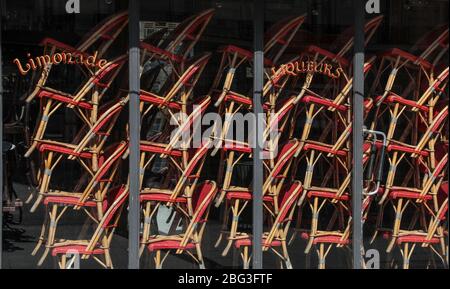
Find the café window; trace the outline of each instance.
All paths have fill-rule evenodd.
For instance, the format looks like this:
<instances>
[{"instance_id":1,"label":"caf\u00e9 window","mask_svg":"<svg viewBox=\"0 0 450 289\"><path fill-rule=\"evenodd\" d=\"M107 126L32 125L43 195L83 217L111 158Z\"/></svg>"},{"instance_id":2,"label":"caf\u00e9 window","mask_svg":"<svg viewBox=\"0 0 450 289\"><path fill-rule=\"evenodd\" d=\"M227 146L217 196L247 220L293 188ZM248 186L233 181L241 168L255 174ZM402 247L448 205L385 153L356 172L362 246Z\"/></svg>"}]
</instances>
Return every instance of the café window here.
<instances>
[{"instance_id":1,"label":"caf\u00e9 window","mask_svg":"<svg viewBox=\"0 0 450 289\"><path fill-rule=\"evenodd\" d=\"M379 0L379 5L358 7L353 0L278 0L273 1L220 0L175 0L159 1L115 0L45 1L5 0L0 3L1 13L2 149L2 268L117 268L168 269L250 269L443 268L448 266L448 175L448 1Z\"/></svg>"}]
</instances>

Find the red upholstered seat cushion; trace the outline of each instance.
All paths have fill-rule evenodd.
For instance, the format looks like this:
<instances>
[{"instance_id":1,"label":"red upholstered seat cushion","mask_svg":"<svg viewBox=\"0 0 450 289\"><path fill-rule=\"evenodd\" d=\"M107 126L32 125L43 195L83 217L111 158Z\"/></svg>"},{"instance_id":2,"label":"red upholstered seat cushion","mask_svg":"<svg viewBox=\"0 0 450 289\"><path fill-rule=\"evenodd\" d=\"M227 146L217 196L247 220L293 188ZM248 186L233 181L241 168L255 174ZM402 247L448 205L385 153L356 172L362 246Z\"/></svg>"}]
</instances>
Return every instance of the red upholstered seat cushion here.
<instances>
[{"instance_id":1,"label":"red upholstered seat cushion","mask_svg":"<svg viewBox=\"0 0 450 289\"><path fill-rule=\"evenodd\" d=\"M303 146L303 150L316 150L341 156L346 156L347 154L347 152L343 150L334 150L330 147L325 145L313 143L307 143Z\"/></svg>"},{"instance_id":2,"label":"red upholstered seat cushion","mask_svg":"<svg viewBox=\"0 0 450 289\"><path fill-rule=\"evenodd\" d=\"M52 204L75 205L74 206L78 205L88 207L96 207L96 202L94 201L87 201L83 204L79 204L79 197L71 196L49 196L45 197L44 202L45 205Z\"/></svg>"},{"instance_id":3,"label":"red upholstered seat cushion","mask_svg":"<svg viewBox=\"0 0 450 289\"><path fill-rule=\"evenodd\" d=\"M332 102L334 101L327 99L325 99L318 97L310 95L309 95L302 97L301 101L307 103L313 103L322 105L326 107L332 107L338 109L336 110L345 111L347 110L347 107L344 105L339 105Z\"/></svg>"},{"instance_id":4,"label":"red upholstered seat cushion","mask_svg":"<svg viewBox=\"0 0 450 289\"><path fill-rule=\"evenodd\" d=\"M315 237L314 236L313 243L314 244L326 243L330 243L337 244L346 245L350 243L350 240L347 238L342 239L342 237L338 235L334 235L330 234L331 235L323 235ZM310 237L310 235L308 233L304 232L302 233L301 234L301 238L304 239L309 239Z\"/></svg>"},{"instance_id":5,"label":"red upholstered seat cushion","mask_svg":"<svg viewBox=\"0 0 450 289\"><path fill-rule=\"evenodd\" d=\"M418 154L425 157L429 155L429 152L424 150L416 150L415 147L407 146L403 145L391 144L392 145L388 145L387 150L390 151L397 151L409 153L414 154Z\"/></svg>"},{"instance_id":6,"label":"red upholstered seat cushion","mask_svg":"<svg viewBox=\"0 0 450 289\"><path fill-rule=\"evenodd\" d=\"M313 190L308 192L307 194L308 198L315 197L327 198L331 199L335 199L343 201L348 201L349 199L349 195L346 193L343 194L337 198L336 199L336 194L335 192L319 191Z\"/></svg>"},{"instance_id":7,"label":"red upholstered seat cushion","mask_svg":"<svg viewBox=\"0 0 450 289\"><path fill-rule=\"evenodd\" d=\"M428 194L421 196L419 192L411 191L403 189L401 190L391 190L389 194L389 197L393 199L402 198L416 199L431 200L432 198L432 196Z\"/></svg>"},{"instance_id":8,"label":"red upholstered seat cushion","mask_svg":"<svg viewBox=\"0 0 450 289\"><path fill-rule=\"evenodd\" d=\"M240 248L242 246L251 246L252 244L252 240L249 238L242 238L244 239L239 239L234 242L234 244L236 248ZM281 241L275 240L273 240L270 244L266 244L265 243L267 239L263 238L262 242L263 246L264 244L267 246L268 245L271 247L277 247L281 246Z\"/></svg>"},{"instance_id":9,"label":"red upholstered seat cushion","mask_svg":"<svg viewBox=\"0 0 450 289\"><path fill-rule=\"evenodd\" d=\"M398 243L396 244L409 243L429 243L433 244L438 243L440 242L439 238L433 237L429 240L426 240L426 236L422 235L418 235L413 234L409 235L406 235L398 237L396 241Z\"/></svg>"},{"instance_id":10,"label":"red upholstered seat cushion","mask_svg":"<svg viewBox=\"0 0 450 289\"><path fill-rule=\"evenodd\" d=\"M252 106L253 105L253 101L252 99L248 97L237 93L232 91L229 91L225 97L225 101L232 101L237 102L244 105L248 106ZM262 105L264 110L268 110L269 106L265 103L263 104Z\"/></svg>"},{"instance_id":11,"label":"red upholstered seat cushion","mask_svg":"<svg viewBox=\"0 0 450 289\"><path fill-rule=\"evenodd\" d=\"M67 245L65 246L60 246L53 248L52 252L52 256L56 256L59 254L64 254L74 252L72 253L78 252L81 256L82 254L91 255L97 255L104 254L105 250L100 248L96 248L92 251L86 251L86 249L87 245Z\"/></svg>"},{"instance_id":12,"label":"red upholstered seat cushion","mask_svg":"<svg viewBox=\"0 0 450 289\"><path fill-rule=\"evenodd\" d=\"M43 98L49 98L65 103L80 107L85 109L92 110L92 105L86 102L80 101L78 102L73 100L72 96L60 94L52 91L45 90L45 88L41 88L43 89L39 92L38 97Z\"/></svg>"},{"instance_id":13,"label":"red upholstered seat cushion","mask_svg":"<svg viewBox=\"0 0 450 289\"><path fill-rule=\"evenodd\" d=\"M227 191L226 197L228 200L237 199L246 200L250 200L252 199L252 195L251 192L241 191L229 191L228 193ZM264 202L273 202L273 197L271 196L264 196L263 199Z\"/></svg>"},{"instance_id":14,"label":"red upholstered seat cushion","mask_svg":"<svg viewBox=\"0 0 450 289\"><path fill-rule=\"evenodd\" d=\"M440 242L439 238L433 236L430 240L426 240L426 235L422 234L415 234L412 232L409 234L405 234L401 236L398 237L396 241L397 244L408 243L432 243L432 244ZM386 231L382 234L383 238L388 240L388 239L392 238L392 232L390 231Z\"/></svg>"},{"instance_id":15,"label":"red upholstered seat cushion","mask_svg":"<svg viewBox=\"0 0 450 289\"><path fill-rule=\"evenodd\" d=\"M149 252L150 251L162 250L179 249L191 249L195 248L195 244L191 242L186 244L187 245L183 248L180 246L181 240L162 240L160 241L153 242L148 245Z\"/></svg>"},{"instance_id":16,"label":"red upholstered seat cushion","mask_svg":"<svg viewBox=\"0 0 450 289\"><path fill-rule=\"evenodd\" d=\"M141 151L159 154L165 154L173 156L180 157L182 156L182 152L178 150L174 149L172 149L168 151L165 150L165 147L157 145L157 144L148 143L144 142L143 144L141 141L140 147Z\"/></svg>"},{"instance_id":17,"label":"red upholstered seat cushion","mask_svg":"<svg viewBox=\"0 0 450 289\"><path fill-rule=\"evenodd\" d=\"M184 197L178 197L174 200L171 200L170 197L172 195L160 193L143 193L141 194L140 195L140 201L152 201L169 202L182 203L186 203L187 201L188 200Z\"/></svg>"},{"instance_id":18,"label":"red upholstered seat cushion","mask_svg":"<svg viewBox=\"0 0 450 289\"><path fill-rule=\"evenodd\" d=\"M156 105L164 105L170 108L178 110L181 110L181 106L179 103L171 101L167 102L164 102L164 98L153 93L141 90L140 96L140 100L146 102Z\"/></svg>"},{"instance_id":19,"label":"red upholstered seat cushion","mask_svg":"<svg viewBox=\"0 0 450 289\"><path fill-rule=\"evenodd\" d=\"M398 95L394 94L389 94L383 101L383 102L388 103L399 103L404 105L407 106L413 107L421 110L425 112L428 112L428 107L423 105L418 105L416 101L406 99ZM381 98L382 96L378 96L376 99L377 103Z\"/></svg>"},{"instance_id":20,"label":"red upholstered seat cushion","mask_svg":"<svg viewBox=\"0 0 450 289\"><path fill-rule=\"evenodd\" d=\"M53 144L43 143L39 145L39 151L42 152L47 151L51 151L61 153L63 154L77 156L83 158L92 158L92 153L88 152L83 152L79 153L75 152L73 148L65 147L62 143L61 145Z\"/></svg>"}]
</instances>

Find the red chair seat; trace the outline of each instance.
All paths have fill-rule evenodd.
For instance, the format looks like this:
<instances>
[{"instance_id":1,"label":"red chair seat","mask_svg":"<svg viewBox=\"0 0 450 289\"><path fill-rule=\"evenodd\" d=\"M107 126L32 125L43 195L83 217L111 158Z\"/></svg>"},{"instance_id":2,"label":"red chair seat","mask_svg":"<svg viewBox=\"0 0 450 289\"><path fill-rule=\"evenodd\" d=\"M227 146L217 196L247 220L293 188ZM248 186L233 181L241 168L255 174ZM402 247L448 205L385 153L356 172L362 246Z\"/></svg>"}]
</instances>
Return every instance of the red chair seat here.
<instances>
[{"instance_id":1,"label":"red chair seat","mask_svg":"<svg viewBox=\"0 0 450 289\"><path fill-rule=\"evenodd\" d=\"M438 243L440 242L439 238L433 236L430 240L426 240L426 235L422 234L415 234L412 232L409 234L407 234L397 237L396 243L398 244L407 243L432 243L430 244ZM392 236L392 232L390 231L385 231L382 235L384 239L388 240L393 237Z\"/></svg>"},{"instance_id":2,"label":"red chair seat","mask_svg":"<svg viewBox=\"0 0 450 289\"><path fill-rule=\"evenodd\" d=\"M347 109L348 108L344 105L339 105L332 102L334 101L327 99L325 99L318 97L310 95L309 95L302 97L301 101L307 103L313 103L322 105L328 107L332 107L341 111L346 111Z\"/></svg>"},{"instance_id":3,"label":"red chair seat","mask_svg":"<svg viewBox=\"0 0 450 289\"><path fill-rule=\"evenodd\" d=\"M419 192L411 191L409 191L404 189L402 190L391 190L389 194L389 197L393 199L402 198L414 199L431 200L432 198L432 196L428 194L421 196Z\"/></svg>"},{"instance_id":4,"label":"red chair seat","mask_svg":"<svg viewBox=\"0 0 450 289\"><path fill-rule=\"evenodd\" d=\"M342 245L346 245L350 243L350 241L348 238L342 239L342 237L338 235L334 235L330 234L328 235L323 235L315 237L314 236L313 243L313 244L328 243L338 244ZM301 234L301 238L306 240L310 238L310 236L308 233L304 232L302 233Z\"/></svg>"},{"instance_id":5,"label":"red chair seat","mask_svg":"<svg viewBox=\"0 0 450 289\"><path fill-rule=\"evenodd\" d=\"M73 100L73 98L69 95L65 95L51 91L45 90L45 88L41 88L43 89L39 92L38 97L43 98L49 98L65 103L80 107L85 109L92 110L92 105L86 102L80 101L78 102Z\"/></svg>"},{"instance_id":6,"label":"red chair seat","mask_svg":"<svg viewBox=\"0 0 450 289\"><path fill-rule=\"evenodd\" d=\"M230 150L239 152L244 153L252 153L252 148L247 144L245 144L237 143L232 140L225 139L227 140L224 141L223 148L221 148L225 151L230 151Z\"/></svg>"},{"instance_id":7,"label":"red chair seat","mask_svg":"<svg viewBox=\"0 0 450 289\"><path fill-rule=\"evenodd\" d=\"M88 152L84 152L78 153L74 151L74 149L60 145L43 143L39 145L39 151L42 152L47 151L51 151L64 154L69 155L77 156L83 158L92 158L92 153Z\"/></svg>"},{"instance_id":8,"label":"red chair seat","mask_svg":"<svg viewBox=\"0 0 450 289\"><path fill-rule=\"evenodd\" d=\"M88 255L100 255L105 253L105 250L101 248L97 248L92 251L86 251L86 249L87 245L68 245L64 246L60 246L53 248L52 252L52 256L56 256L59 254L75 253L78 252L78 254L83 255L83 254Z\"/></svg>"},{"instance_id":9,"label":"red chair seat","mask_svg":"<svg viewBox=\"0 0 450 289\"><path fill-rule=\"evenodd\" d=\"M170 197L172 195L160 193L141 193L140 196L140 201L152 201L167 202L186 203L187 201L188 200L184 197L178 197L174 200L171 200Z\"/></svg>"},{"instance_id":10,"label":"red chair seat","mask_svg":"<svg viewBox=\"0 0 450 289\"><path fill-rule=\"evenodd\" d=\"M140 100L146 102L157 105L164 105L170 108L178 110L181 110L181 106L179 103L175 102L164 102L164 98L150 92L145 91L141 90L140 95Z\"/></svg>"},{"instance_id":11,"label":"red chair seat","mask_svg":"<svg viewBox=\"0 0 450 289\"><path fill-rule=\"evenodd\" d=\"M180 157L182 156L182 152L178 150L172 149L170 151L166 151L165 148L156 144L146 143L141 143L140 146L140 150L146 152L154 153L159 154L165 154L173 156Z\"/></svg>"},{"instance_id":12,"label":"red chair seat","mask_svg":"<svg viewBox=\"0 0 450 289\"><path fill-rule=\"evenodd\" d=\"M252 195L251 192L245 191L228 191L226 195L227 200L237 199L246 200L250 200L252 199ZM271 196L264 196L263 199L264 202L273 202L273 197Z\"/></svg>"},{"instance_id":13,"label":"red chair seat","mask_svg":"<svg viewBox=\"0 0 450 289\"><path fill-rule=\"evenodd\" d=\"M49 196L45 197L44 202L45 205L52 204L75 205L73 206L79 205L87 207L96 207L96 202L94 201L87 201L82 204L79 203L79 197L71 196Z\"/></svg>"},{"instance_id":14,"label":"red chair seat","mask_svg":"<svg viewBox=\"0 0 450 289\"><path fill-rule=\"evenodd\" d=\"M191 249L195 248L195 244L191 242L186 244L186 246L182 247L180 246L181 240L162 240L160 241L153 242L148 245L149 252L150 251L162 250L179 249Z\"/></svg>"},{"instance_id":15,"label":"red chair seat","mask_svg":"<svg viewBox=\"0 0 450 289\"><path fill-rule=\"evenodd\" d=\"M303 150L307 151L308 150L316 150L321 151L327 153L329 153L340 156L346 156L347 154L347 152L343 150L333 150L331 146L328 146L324 144L308 143L307 143L303 146Z\"/></svg>"},{"instance_id":16,"label":"red chair seat","mask_svg":"<svg viewBox=\"0 0 450 289\"><path fill-rule=\"evenodd\" d=\"M232 91L229 91L227 95L225 97L225 101L232 101L237 102L244 105L248 106L252 106L253 105L253 101L252 99L248 97L237 93ZM269 106L265 103L262 105L264 110L268 110Z\"/></svg>"},{"instance_id":17,"label":"red chair seat","mask_svg":"<svg viewBox=\"0 0 450 289\"><path fill-rule=\"evenodd\" d=\"M435 237L433 237L429 240L426 240L426 236L422 235L418 235L413 234L409 235L406 235L398 237L396 242L398 243L396 244L409 243L428 243L435 244L440 242L439 238Z\"/></svg>"},{"instance_id":18,"label":"red chair seat","mask_svg":"<svg viewBox=\"0 0 450 289\"><path fill-rule=\"evenodd\" d=\"M412 146L401 144L403 145L391 144L387 146L387 151L397 151L409 153L414 154L418 154L425 157L429 155L429 152L424 150L416 150L416 148Z\"/></svg>"},{"instance_id":19,"label":"red chair seat","mask_svg":"<svg viewBox=\"0 0 450 289\"><path fill-rule=\"evenodd\" d=\"M428 107L423 105L418 105L416 101L406 99L396 94L389 94L383 101L383 102L388 103L399 103L404 105L407 106L419 109L425 112L428 112ZM382 96L378 96L376 99L377 103L381 98Z\"/></svg>"},{"instance_id":20,"label":"red chair seat","mask_svg":"<svg viewBox=\"0 0 450 289\"><path fill-rule=\"evenodd\" d=\"M239 239L234 242L234 244L236 248L240 248L242 246L251 246L252 244L252 240L249 238L245 238L243 239ZM265 244L266 240L264 237L261 244L272 247L277 247L281 246L281 241L275 240L274 240L269 244Z\"/></svg>"},{"instance_id":21,"label":"red chair seat","mask_svg":"<svg viewBox=\"0 0 450 289\"><path fill-rule=\"evenodd\" d=\"M402 57L412 62L416 62L428 69L432 68L433 66L432 64L425 59L421 58L398 48L394 48L382 53L382 56L395 57Z\"/></svg>"},{"instance_id":22,"label":"red chair seat","mask_svg":"<svg viewBox=\"0 0 450 289\"><path fill-rule=\"evenodd\" d=\"M348 201L349 199L349 195L346 193L343 194L337 198L334 197L336 197L336 193L335 192L319 191L314 190L312 191L308 191L308 195L307 193L308 198L315 197L327 198L332 199L336 199L342 201Z\"/></svg>"}]
</instances>

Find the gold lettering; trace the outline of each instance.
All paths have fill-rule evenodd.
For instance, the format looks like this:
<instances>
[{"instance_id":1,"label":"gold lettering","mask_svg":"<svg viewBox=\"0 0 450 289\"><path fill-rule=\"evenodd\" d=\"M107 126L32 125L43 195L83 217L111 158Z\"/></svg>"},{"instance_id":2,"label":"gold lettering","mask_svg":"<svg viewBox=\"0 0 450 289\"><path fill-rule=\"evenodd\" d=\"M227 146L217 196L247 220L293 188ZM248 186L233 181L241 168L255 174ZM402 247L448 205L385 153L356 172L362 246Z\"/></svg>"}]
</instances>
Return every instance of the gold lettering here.
<instances>
[{"instance_id":1,"label":"gold lettering","mask_svg":"<svg viewBox=\"0 0 450 289\"><path fill-rule=\"evenodd\" d=\"M27 57L31 58L29 60L29 64L30 62L31 68L32 70L36 70L37 68L37 67L34 61L31 57L30 53L27 53Z\"/></svg>"},{"instance_id":2,"label":"gold lettering","mask_svg":"<svg viewBox=\"0 0 450 289\"><path fill-rule=\"evenodd\" d=\"M44 55L42 56L36 57L36 60L38 64L40 67L49 65L50 63L51 65L51 57L48 55Z\"/></svg>"},{"instance_id":3,"label":"gold lettering","mask_svg":"<svg viewBox=\"0 0 450 289\"><path fill-rule=\"evenodd\" d=\"M107 63L107 60L103 59L101 59L100 61L99 59L98 66L100 69L103 69Z\"/></svg>"},{"instance_id":4,"label":"gold lettering","mask_svg":"<svg viewBox=\"0 0 450 289\"><path fill-rule=\"evenodd\" d=\"M336 79L340 77L341 73L342 71L343 73L343 69L340 67L338 67L335 72L337 73L335 74L333 74L332 77Z\"/></svg>"},{"instance_id":5,"label":"gold lettering","mask_svg":"<svg viewBox=\"0 0 450 289\"><path fill-rule=\"evenodd\" d=\"M21 75L26 75L30 69L30 64L27 63L25 66L27 68L25 69L24 70L18 58L17 58L13 60L13 64L14 63L16 64Z\"/></svg>"}]
</instances>

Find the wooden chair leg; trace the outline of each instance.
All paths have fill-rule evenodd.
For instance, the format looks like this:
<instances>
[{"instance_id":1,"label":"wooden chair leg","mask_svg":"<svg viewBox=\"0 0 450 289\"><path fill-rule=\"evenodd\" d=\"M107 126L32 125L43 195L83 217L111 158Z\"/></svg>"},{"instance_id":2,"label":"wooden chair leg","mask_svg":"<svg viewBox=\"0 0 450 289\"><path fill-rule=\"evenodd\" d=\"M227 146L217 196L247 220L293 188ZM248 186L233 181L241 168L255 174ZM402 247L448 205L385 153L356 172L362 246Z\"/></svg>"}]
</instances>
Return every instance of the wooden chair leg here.
<instances>
[{"instance_id":1,"label":"wooden chair leg","mask_svg":"<svg viewBox=\"0 0 450 289\"><path fill-rule=\"evenodd\" d=\"M404 245L403 256L403 269L409 269L409 263L410 258L409 249L409 243L405 243Z\"/></svg>"},{"instance_id":2,"label":"wooden chair leg","mask_svg":"<svg viewBox=\"0 0 450 289\"><path fill-rule=\"evenodd\" d=\"M34 249L31 254L33 256L35 256L44 242L47 229L47 225L49 218L47 206L46 208L45 217L42 225L38 241Z\"/></svg>"},{"instance_id":3,"label":"wooden chair leg","mask_svg":"<svg viewBox=\"0 0 450 289\"><path fill-rule=\"evenodd\" d=\"M232 218L231 225L228 242L225 248L222 253L222 256L226 256L228 253L233 243L233 238L237 233L238 224L240 212L239 204L240 206L240 200L238 199L234 201L234 204L232 209L232 213L233 217Z\"/></svg>"},{"instance_id":4,"label":"wooden chair leg","mask_svg":"<svg viewBox=\"0 0 450 289\"><path fill-rule=\"evenodd\" d=\"M250 260L249 253L249 248L248 246L244 246L243 251L241 254L243 262L243 269L249 269Z\"/></svg>"},{"instance_id":5,"label":"wooden chair leg","mask_svg":"<svg viewBox=\"0 0 450 289\"><path fill-rule=\"evenodd\" d=\"M66 254L62 254L61 257L60 265L60 269L64 269L63 270L67 269L67 256Z\"/></svg>"},{"instance_id":6,"label":"wooden chair leg","mask_svg":"<svg viewBox=\"0 0 450 289\"><path fill-rule=\"evenodd\" d=\"M313 201L312 213L311 230L309 239L306 247L304 252L308 254L313 244L314 239L318 226L318 211L319 209L318 204L319 200L316 196Z\"/></svg>"},{"instance_id":7,"label":"wooden chair leg","mask_svg":"<svg viewBox=\"0 0 450 289\"><path fill-rule=\"evenodd\" d=\"M52 172L51 169L52 168L53 152L49 152L47 158L43 161L45 162L44 169L40 186L38 194L38 196L30 210L31 213L35 212L35 211L44 198L44 194L47 192Z\"/></svg>"},{"instance_id":8,"label":"wooden chair leg","mask_svg":"<svg viewBox=\"0 0 450 289\"><path fill-rule=\"evenodd\" d=\"M287 269L293 269L290 258L288 253L286 241L283 241L281 242L283 254L284 259L284 263L285 263Z\"/></svg>"},{"instance_id":9,"label":"wooden chair leg","mask_svg":"<svg viewBox=\"0 0 450 289\"><path fill-rule=\"evenodd\" d=\"M198 243L195 244L196 248L196 251L199 264L199 268L202 269L206 269L205 266L203 257L200 244Z\"/></svg>"},{"instance_id":10,"label":"wooden chair leg","mask_svg":"<svg viewBox=\"0 0 450 289\"><path fill-rule=\"evenodd\" d=\"M392 237L386 251L388 254L392 249L395 244L395 242L397 239L400 229L402 213L404 208L403 207L403 200L401 197L398 201L396 208L396 212L393 230L392 235Z\"/></svg>"},{"instance_id":11,"label":"wooden chair leg","mask_svg":"<svg viewBox=\"0 0 450 289\"><path fill-rule=\"evenodd\" d=\"M45 260L54 242L55 235L56 231L57 213L57 205L53 205L49 216L49 222L48 235L44 253L42 255L37 265L41 266Z\"/></svg>"},{"instance_id":12,"label":"wooden chair leg","mask_svg":"<svg viewBox=\"0 0 450 289\"><path fill-rule=\"evenodd\" d=\"M155 264L155 269L162 269L161 262L161 251L159 250L157 250L155 254L154 260Z\"/></svg>"},{"instance_id":13,"label":"wooden chair leg","mask_svg":"<svg viewBox=\"0 0 450 289\"><path fill-rule=\"evenodd\" d=\"M29 157L36 148L38 144L38 140L40 140L43 138L48 121L50 111L52 103L52 101L48 100L43 111L42 116L35 135L31 145L28 149L24 155L25 157Z\"/></svg>"},{"instance_id":14,"label":"wooden chair leg","mask_svg":"<svg viewBox=\"0 0 450 289\"><path fill-rule=\"evenodd\" d=\"M215 248L219 247L220 244L223 239L228 225L229 219L229 215L230 213L228 207L228 201L225 201L225 206L221 211L221 219L223 220L222 223L220 232L218 238L215 243L214 246Z\"/></svg>"},{"instance_id":15,"label":"wooden chair leg","mask_svg":"<svg viewBox=\"0 0 450 289\"><path fill-rule=\"evenodd\" d=\"M319 245L319 249L317 250L318 256L319 265L318 263L318 269L325 269L325 257L324 244L322 243L320 244Z\"/></svg>"},{"instance_id":16,"label":"wooden chair leg","mask_svg":"<svg viewBox=\"0 0 450 289\"><path fill-rule=\"evenodd\" d=\"M141 256L145 248L146 244L147 241L150 234L150 226L151 221L150 214L151 206L151 202L146 202L144 212L144 220L143 231L141 239L141 243L139 252L139 256Z\"/></svg>"}]
</instances>

